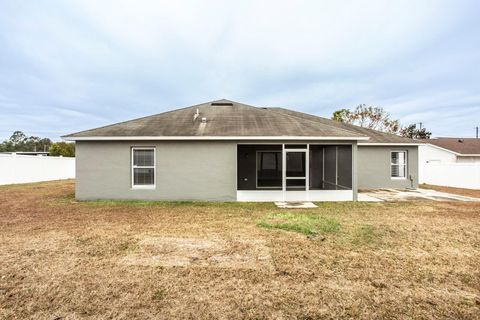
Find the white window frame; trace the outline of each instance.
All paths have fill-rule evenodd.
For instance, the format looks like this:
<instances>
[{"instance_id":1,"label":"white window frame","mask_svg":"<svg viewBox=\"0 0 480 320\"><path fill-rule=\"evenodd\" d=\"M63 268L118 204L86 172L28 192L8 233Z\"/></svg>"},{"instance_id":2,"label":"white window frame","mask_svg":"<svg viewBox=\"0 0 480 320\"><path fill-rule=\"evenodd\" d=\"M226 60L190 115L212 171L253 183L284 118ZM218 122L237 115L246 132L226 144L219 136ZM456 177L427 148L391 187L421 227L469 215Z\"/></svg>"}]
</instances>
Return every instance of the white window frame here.
<instances>
[{"instance_id":1,"label":"white window frame","mask_svg":"<svg viewBox=\"0 0 480 320\"><path fill-rule=\"evenodd\" d=\"M134 189L156 189L156 148L154 147L132 147L131 150L131 188ZM153 184L151 185L135 185L134 182L134 169L137 169L135 168L140 168L153 169L154 173L153 174ZM152 151L153 149L153 166L135 166L134 163L134 152L138 150L147 150Z\"/></svg>"},{"instance_id":2,"label":"white window frame","mask_svg":"<svg viewBox=\"0 0 480 320\"><path fill-rule=\"evenodd\" d=\"M406 180L408 176L408 154L407 150L391 150L390 155L390 175L391 179L398 180ZM392 174L392 166L396 165L397 166L401 166L401 164L396 164L392 163L392 154L394 153L404 153L405 155L404 160L405 158L405 161L403 165L405 168L404 173L405 171L405 176L403 177L393 177Z\"/></svg>"}]
</instances>

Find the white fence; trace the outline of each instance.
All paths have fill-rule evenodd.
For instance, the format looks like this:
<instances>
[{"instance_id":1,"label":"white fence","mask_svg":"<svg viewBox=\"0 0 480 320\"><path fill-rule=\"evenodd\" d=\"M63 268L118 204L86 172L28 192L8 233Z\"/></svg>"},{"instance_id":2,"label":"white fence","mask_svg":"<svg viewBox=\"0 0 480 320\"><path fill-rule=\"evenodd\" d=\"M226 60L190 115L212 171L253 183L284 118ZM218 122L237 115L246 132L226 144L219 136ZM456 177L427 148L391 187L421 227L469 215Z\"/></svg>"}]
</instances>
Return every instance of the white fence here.
<instances>
[{"instance_id":1,"label":"white fence","mask_svg":"<svg viewBox=\"0 0 480 320\"><path fill-rule=\"evenodd\" d=\"M422 165L422 171L420 183L425 183L434 185L455 187L473 189L480 189L480 163L426 163Z\"/></svg>"},{"instance_id":2,"label":"white fence","mask_svg":"<svg viewBox=\"0 0 480 320\"><path fill-rule=\"evenodd\" d=\"M73 178L75 177L75 158L63 157L55 157L24 155L20 155L0 154L0 185L55 180Z\"/></svg>"}]
</instances>

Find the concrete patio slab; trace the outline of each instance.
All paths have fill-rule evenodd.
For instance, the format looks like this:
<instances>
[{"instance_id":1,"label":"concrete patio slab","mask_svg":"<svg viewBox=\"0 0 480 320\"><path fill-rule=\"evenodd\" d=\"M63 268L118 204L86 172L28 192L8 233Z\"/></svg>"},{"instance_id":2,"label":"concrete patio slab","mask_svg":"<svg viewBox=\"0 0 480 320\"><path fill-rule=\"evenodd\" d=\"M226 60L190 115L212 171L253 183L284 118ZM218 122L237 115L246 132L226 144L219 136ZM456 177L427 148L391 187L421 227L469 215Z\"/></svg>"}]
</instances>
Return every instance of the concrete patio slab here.
<instances>
[{"instance_id":1,"label":"concrete patio slab","mask_svg":"<svg viewBox=\"0 0 480 320\"><path fill-rule=\"evenodd\" d=\"M313 202L293 201L288 201L284 202L275 202L275 205L279 208L298 209L304 209L313 208L317 208L317 204L316 206Z\"/></svg>"}]
</instances>

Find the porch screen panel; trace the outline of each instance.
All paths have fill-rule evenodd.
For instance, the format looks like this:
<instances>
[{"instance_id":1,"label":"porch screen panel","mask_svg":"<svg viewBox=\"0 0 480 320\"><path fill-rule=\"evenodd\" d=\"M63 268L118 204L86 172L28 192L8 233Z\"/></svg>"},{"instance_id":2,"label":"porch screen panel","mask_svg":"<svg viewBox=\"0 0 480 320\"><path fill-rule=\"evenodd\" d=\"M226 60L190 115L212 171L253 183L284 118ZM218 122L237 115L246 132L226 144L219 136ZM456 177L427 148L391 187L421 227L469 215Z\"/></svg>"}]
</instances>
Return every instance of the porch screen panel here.
<instances>
[{"instance_id":1,"label":"porch screen panel","mask_svg":"<svg viewBox=\"0 0 480 320\"><path fill-rule=\"evenodd\" d=\"M276 189L281 189L281 155L282 145L270 145L262 144L258 145L252 144L254 145L237 145L237 190L253 190ZM262 167L266 170L274 170L273 168L279 166L280 174L280 179L276 178L279 182L278 186L270 187L262 186L262 180L260 181L260 185L257 185L258 172L258 168ZM260 159L257 159L258 153L263 151L268 152L279 153L280 155L278 160L276 160L278 156L275 157L267 155L260 165ZM265 173L263 169L260 173L260 178L262 178Z\"/></svg>"},{"instance_id":2,"label":"porch screen panel","mask_svg":"<svg viewBox=\"0 0 480 320\"><path fill-rule=\"evenodd\" d=\"M257 151L257 187L262 188L282 187L282 156L281 152L273 151Z\"/></svg>"},{"instance_id":3,"label":"porch screen panel","mask_svg":"<svg viewBox=\"0 0 480 320\"><path fill-rule=\"evenodd\" d=\"M338 189L352 189L352 146L338 146L337 157L337 175L338 173L337 181Z\"/></svg>"},{"instance_id":4,"label":"porch screen panel","mask_svg":"<svg viewBox=\"0 0 480 320\"><path fill-rule=\"evenodd\" d=\"M323 189L323 147L316 145L310 145L310 180L309 178L310 184L310 190L318 190Z\"/></svg>"},{"instance_id":5,"label":"porch screen panel","mask_svg":"<svg viewBox=\"0 0 480 320\"><path fill-rule=\"evenodd\" d=\"M324 189L331 190L336 190L337 188L336 169L337 171L337 146L325 146L324 151Z\"/></svg>"}]
</instances>

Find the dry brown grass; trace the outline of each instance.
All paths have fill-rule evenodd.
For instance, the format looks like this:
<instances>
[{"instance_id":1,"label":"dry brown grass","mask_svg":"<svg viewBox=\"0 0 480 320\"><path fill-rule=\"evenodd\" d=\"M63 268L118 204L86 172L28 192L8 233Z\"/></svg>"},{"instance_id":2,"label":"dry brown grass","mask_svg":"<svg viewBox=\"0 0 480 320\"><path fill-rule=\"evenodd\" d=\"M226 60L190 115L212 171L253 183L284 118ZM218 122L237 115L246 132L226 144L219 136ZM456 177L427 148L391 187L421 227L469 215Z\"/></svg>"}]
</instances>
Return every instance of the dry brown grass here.
<instances>
[{"instance_id":1,"label":"dry brown grass","mask_svg":"<svg viewBox=\"0 0 480 320\"><path fill-rule=\"evenodd\" d=\"M0 319L53 319L60 317L67 319L91 318L158 319L258 319L387 318L394 319L431 318L472 319L480 317L480 209L478 203L446 202L359 203L323 203L316 209L290 211L294 214L315 215L338 221L340 230L312 237L300 233L258 227L259 221L282 211L269 204L151 203L117 202L79 203L73 200L73 181L0 187Z\"/></svg>"},{"instance_id":2,"label":"dry brown grass","mask_svg":"<svg viewBox=\"0 0 480 320\"><path fill-rule=\"evenodd\" d=\"M426 189L430 189L442 192L444 192L466 196L471 197L480 198L480 190L472 189L459 188L440 186L425 184L423 184L419 187Z\"/></svg>"}]
</instances>

